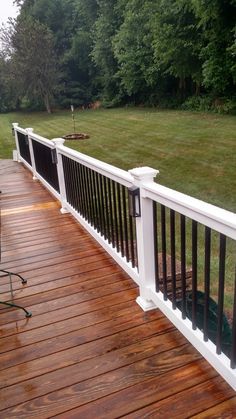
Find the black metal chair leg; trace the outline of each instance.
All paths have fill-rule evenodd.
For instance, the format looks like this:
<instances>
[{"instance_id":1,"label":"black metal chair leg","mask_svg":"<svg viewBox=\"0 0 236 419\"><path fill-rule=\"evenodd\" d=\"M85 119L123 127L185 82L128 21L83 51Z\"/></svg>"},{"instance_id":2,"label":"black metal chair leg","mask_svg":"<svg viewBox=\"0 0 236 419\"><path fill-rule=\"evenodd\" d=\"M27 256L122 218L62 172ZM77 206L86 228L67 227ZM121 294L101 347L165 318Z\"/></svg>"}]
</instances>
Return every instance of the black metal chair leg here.
<instances>
[{"instance_id":1,"label":"black metal chair leg","mask_svg":"<svg viewBox=\"0 0 236 419\"><path fill-rule=\"evenodd\" d=\"M21 309L26 313L26 317L28 318L32 316L32 313L27 310L23 307L13 303L5 302L0 301L0 304L3 304L10 307L13 307Z\"/></svg>"},{"instance_id":2,"label":"black metal chair leg","mask_svg":"<svg viewBox=\"0 0 236 419\"><path fill-rule=\"evenodd\" d=\"M21 281L23 285L27 283L27 280L25 279L20 275L9 271L3 270L1 268L0 272L1 272L6 275L2 275L1 277L9 276L10 286L11 300L13 300L13 293L12 280L12 276L17 276ZM21 306L16 304L13 302L6 302L0 301L0 304L6 305L8 307L13 307L18 308L24 311L25 312L25 316L28 318L32 316L32 313Z\"/></svg>"},{"instance_id":3,"label":"black metal chair leg","mask_svg":"<svg viewBox=\"0 0 236 419\"><path fill-rule=\"evenodd\" d=\"M26 284L27 282L26 278L25 280L21 275L8 271L4 270L1 269L0 271L5 273L9 275L13 275L19 277L21 280L22 284Z\"/></svg>"}]
</instances>

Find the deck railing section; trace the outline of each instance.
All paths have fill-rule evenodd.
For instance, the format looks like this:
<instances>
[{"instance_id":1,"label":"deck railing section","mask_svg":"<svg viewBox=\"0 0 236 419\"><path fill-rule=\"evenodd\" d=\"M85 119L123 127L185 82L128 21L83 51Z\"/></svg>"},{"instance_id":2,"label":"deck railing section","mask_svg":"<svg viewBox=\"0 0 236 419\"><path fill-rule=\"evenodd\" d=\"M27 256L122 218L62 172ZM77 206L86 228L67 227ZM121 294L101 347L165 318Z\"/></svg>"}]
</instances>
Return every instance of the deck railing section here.
<instances>
[{"instance_id":1,"label":"deck railing section","mask_svg":"<svg viewBox=\"0 0 236 419\"><path fill-rule=\"evenodd\" d=\"M143 199L152 202L152 219L153 229L152 244L154 275L154 281L149 279L145 297L157 305L175 325L231 385L236 390L236 318L235 314L236 306L236 270L235 266L236 244L236 214L224 210L152 182L142 184L142 193ZM227 287L231 288L231 294L228 293ZM187 272L192 274L188 277Z\"/></svg>"},{"instance_id":2,"label":"deck railing section","mask_svg":"<svg viewBox=\"0 0 236 419\"><path fill-rule=\"evenodd\" d=\"M236 391L236 275L235 268L236 214L224 210L164 187L153 181L158 172L150 168L137 168L127 172L73 150L63 145L64 139L47 140L33 133L32 129L23 129L14 124L18 158L33 172L34 178L40 179L45 185L61 202L61 212L70 212L97 240L139 285L140 295L136 300L145 311L158 307L230 384ZM140 217L131 218L128 202L129 190L134 187L139 189ZM229 284L232 292L229 296L226 292ZM22 136L28 137L29 145L27 149L27 141Z\"/></svg>"},{"instance_id":3,"label":"deck railing section","mask_svg":"<svg viewBox=\"0 0 236 419\"><path fill-rule=\"evenodd\" d=\"M58 175L57 164L57 156L55 146L51 141L34 133L32 128L22 129L16 123L12 125L15 132L16 143L18 158L18 160L23 162L33 173L34 180L38 179L54 194L57 199L60 199L60 192Z\"/></svg>"},{"instance_id":4,"label":"deck railing section","mask_svg":"<svg viewBox=\"0 0 236 419\"><path fill-rule=\"evenodd\" d=\"M129 215L128 202L128 190L127 186L123 185L75 160L67 156L62 154L62 159L67 203L79 214L118 252L127 262L131 262L133 269L137 264L137 257L134 219Z\"/></svg>"},{"instance_id":5,"label":"deck railing section","mask_svg":"<svg viewBox=\"0 0 236 419\"><path fill-rule=\"evenodd\" d=\"M32 138L31 140L33 149L35 164L35 168L37 173L41 176L59 193L60 192L59 187L58 175L57 170L57 159L55 151L53 148L50 148L46 145Z\"/></svg>"},{"instance_id":6,"label":"deck railing section","mask_svg":"<svg viewBox=\"0 0 236 419\"><path fill-rule=\"evenodd\" d=\"M18 126L17 132L15 130L15 136L18 153L22 160L23 159L27 166L27 164L32 167L32 163L31 159L29 142L28 133L24 130L19 127ZM16 127L19 124L14 124L16 129Z\"/></svg>"},{"instance_id":7,"label":"deck railing section","mask_svg":"<svg viewBox=\"0 0 236 419\"><path fill-rule=\"evenodd\" d=\"M135 220L129 215L128 200L128 190L133 184L133 179L131 175L125 171L65 147L61 139L52 140L56 146L62 202L62 211L70 211L82 224L99 242L134 280L139 285L137 241L136 237Z\"/></svg>"},{"instance_id":8,"label":"deck railing section","mask_svg":"<svg viewBox=\"0 0 236 419\"><path fill-rule=\"evenodd\" d=\"M62 208L61 213L70 211L127 272L139 285L138 260L135 221L129 214L128 201L128 188L133 185L133 178L129 173L77 152L63 145L64 140L59 138L50 141L34 133L32 128L22 129L16 123L14 125L18 157L33 173L33 178L41 180L44 185L61 201ZM21 152L20 144L22 134L28 138L30 156L33 164L29 166Z\"/></svg>"}]
</instances>

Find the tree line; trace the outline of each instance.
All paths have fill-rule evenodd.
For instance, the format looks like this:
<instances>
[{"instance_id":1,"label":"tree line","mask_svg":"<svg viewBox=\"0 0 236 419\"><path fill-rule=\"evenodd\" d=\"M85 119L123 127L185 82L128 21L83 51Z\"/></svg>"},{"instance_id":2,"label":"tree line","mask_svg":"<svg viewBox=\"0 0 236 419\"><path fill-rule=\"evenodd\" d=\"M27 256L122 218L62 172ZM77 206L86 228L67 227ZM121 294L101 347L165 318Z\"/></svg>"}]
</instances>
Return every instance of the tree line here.
<instances>
[{"instance_id":1,"label":"tree line","mask_svg":"<svg viewBox=\"0 0 236 419\"><path fill-rule=\"evenodd\" d=\"M25 108L34 109L46 108L49 113L52 106L65 108L71 105L82 106L100 99L105 107L126 104L138 104L156 106L195 108L202 107L208 108L217 107L229 110L235 106L236 86L236 0L15 0L19 8L20 12L16 20L10 19L0 32L1 47L0 56L0 112Z\"/></svg>"}]
</instances>

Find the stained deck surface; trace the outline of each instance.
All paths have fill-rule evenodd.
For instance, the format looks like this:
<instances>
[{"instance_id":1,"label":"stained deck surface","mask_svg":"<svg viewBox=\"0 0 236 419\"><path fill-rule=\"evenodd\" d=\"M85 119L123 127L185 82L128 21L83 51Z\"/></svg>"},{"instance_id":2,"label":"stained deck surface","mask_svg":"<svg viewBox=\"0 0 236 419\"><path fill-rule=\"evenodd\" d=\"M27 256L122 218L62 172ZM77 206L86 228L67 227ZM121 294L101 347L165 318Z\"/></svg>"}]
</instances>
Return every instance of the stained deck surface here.
<instances>
[{"instance_id":1,"label":"stained deck surface","mask_svg":"<svg viewBox=\"0 0 236 419\"><path fill-rule=\"evenodd\" d=\"M46 418L51 417L92 419L125 417L134 418L183 418L190 417L236 418L236 394L187 341L157 309L145 314L135 302L138 292L134 283L69 214L60 215L58 202L37 182L33 181L31 175L21 164L0 160L0 172L2 239L2 267L22 274L29 282L23 287L19 281L14 282L15 302L23 305L33 312L33 317L27 320L21 310L1 308L0 317L0 418ZM0 284L1 300L9 298L8 284L2 279Z\"/></svg>"}]
</instances>

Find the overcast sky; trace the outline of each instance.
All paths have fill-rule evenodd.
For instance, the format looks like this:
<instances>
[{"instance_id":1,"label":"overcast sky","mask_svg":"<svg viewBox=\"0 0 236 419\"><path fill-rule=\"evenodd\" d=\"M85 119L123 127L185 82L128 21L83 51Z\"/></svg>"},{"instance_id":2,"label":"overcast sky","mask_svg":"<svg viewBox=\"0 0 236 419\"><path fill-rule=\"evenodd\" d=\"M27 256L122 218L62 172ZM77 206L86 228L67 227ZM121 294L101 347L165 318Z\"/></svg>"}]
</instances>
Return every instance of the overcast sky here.
<instances>
[{"instance_id":1,"label":"overcast sky","mask_svg":"<svg viewBox=\"0 0 236 419\"><path fill-rule=\"evenodd\" d=\"M16 17L18 9L14 4L13 6L13 0L0 0L0 25L7 22L8 17Z\"/></svg>"}]
</instances>

